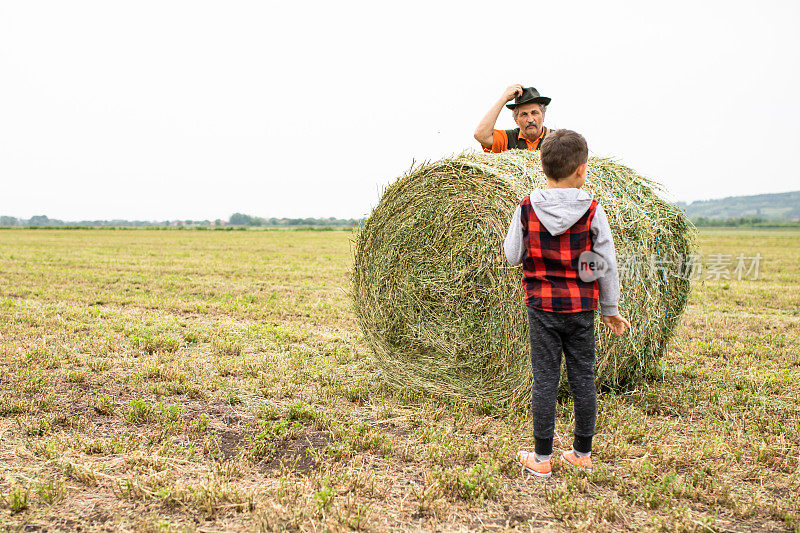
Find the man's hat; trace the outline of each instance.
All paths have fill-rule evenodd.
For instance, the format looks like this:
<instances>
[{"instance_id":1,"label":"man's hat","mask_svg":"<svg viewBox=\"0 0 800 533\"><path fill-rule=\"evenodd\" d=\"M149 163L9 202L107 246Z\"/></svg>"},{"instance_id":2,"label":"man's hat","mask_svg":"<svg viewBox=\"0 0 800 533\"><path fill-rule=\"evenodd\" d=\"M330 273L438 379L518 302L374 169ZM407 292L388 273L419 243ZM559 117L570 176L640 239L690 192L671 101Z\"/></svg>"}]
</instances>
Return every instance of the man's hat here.
<instances>
[{"instance_id":1,"label":"man's hat","mask_svg":"<svg viewBox=\"0 0 800 533\"><path fill-rule=\"evenodd\" d=\"M513 110L516 107L523 104L532 103L537 103L547 105L551 102L551 98L541 96L537 90L533 87L523 88L522 95L514 99L514 103L507 104L506 107Z\"/></svg>"}]
</instances>

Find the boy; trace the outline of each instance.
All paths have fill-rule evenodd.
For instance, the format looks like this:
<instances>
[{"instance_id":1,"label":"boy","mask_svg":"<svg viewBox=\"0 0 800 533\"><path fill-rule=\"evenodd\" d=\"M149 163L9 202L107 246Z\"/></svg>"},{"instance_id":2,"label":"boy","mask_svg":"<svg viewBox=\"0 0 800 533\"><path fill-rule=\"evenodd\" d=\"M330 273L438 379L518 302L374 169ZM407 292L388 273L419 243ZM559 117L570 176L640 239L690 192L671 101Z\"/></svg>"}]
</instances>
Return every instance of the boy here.
<instances>
[{"instance_id":1,"label":"boy","mask_svg":"<svg viewBox=\"0 0 800 533\"><path fill-rule=\"evenodd\" d=\"M561 353L565 355L568 379L575 406L575 430L572 448L561 455L567 463L587 471L592 469L591 448L596 416L596 392L593 370L595 352L594 329L594 314L599 298L603 323L619 336L631 325L618 312L619 284L614 245L607 218L601 205L582 189L587 171L588 147L584 137L572 130L557 130L546 137L541 148L541 162L547 181L547 189L537 189L521 201L514 214L504 244L504 251L508 262L513 265L523 264L523 277L529 321L532 365L533 369L532 408L534 426L535 452L519 451L517 459L527 471L539 477L550 477L557 393L560 377Z\"/></svg>"}]
</instances>

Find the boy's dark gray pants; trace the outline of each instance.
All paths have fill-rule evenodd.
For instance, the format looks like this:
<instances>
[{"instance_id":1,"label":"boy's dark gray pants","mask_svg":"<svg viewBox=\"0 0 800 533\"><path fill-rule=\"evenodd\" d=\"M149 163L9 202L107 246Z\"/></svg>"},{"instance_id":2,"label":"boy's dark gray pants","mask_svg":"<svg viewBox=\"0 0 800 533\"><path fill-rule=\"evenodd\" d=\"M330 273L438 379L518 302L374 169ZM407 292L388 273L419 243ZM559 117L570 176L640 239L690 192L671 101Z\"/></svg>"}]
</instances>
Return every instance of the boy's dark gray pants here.
<instances>
[{"instance_id":1,"label":"boy's dark gray pants","mask_svg":"<svg viewBox=\"0 0 800 533\"><path fill-rule=\"evenodd\" d=\"M575 416L574 449L584 453L591 451L591 443L595 428L596 414L596 390L593 372L595 356L594 327L594 311L571 313L555 313L528 307L531 354L534 382L532 392L532 407L536 453L543 455L551 454L555 423L556 397L560 379L562 349L565 356L568 380L574 403Z\"/></svg>"}]
</instances>

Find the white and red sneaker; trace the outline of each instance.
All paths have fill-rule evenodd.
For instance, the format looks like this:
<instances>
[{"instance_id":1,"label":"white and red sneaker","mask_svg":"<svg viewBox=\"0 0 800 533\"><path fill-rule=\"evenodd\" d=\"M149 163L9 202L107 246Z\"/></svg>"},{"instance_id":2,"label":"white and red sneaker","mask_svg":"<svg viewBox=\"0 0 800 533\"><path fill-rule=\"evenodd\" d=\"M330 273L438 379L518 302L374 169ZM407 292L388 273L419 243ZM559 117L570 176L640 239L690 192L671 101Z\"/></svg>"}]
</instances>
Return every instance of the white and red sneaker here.
<instances>
[{"instance_id":1,"label":"white and red sneaker","mask_svg":"<svg viewBox=\"0 0 800 533\"><path fill-rule=\"evenodd\" d=\"M568 450L570 451L564 451L562 454L562 459L574 467L575 467L588 473L591 473L593 467L591 457L589 456L578 457L573 449Z\"/></svg>"},{"instance_id":2,"label":"white and red sneaker","mask_svg":"<svg viewBox=\"0 0 800 533\"><path fill-rule=\"evenodd\" d=\"M517 455L517 460L524 469L535 476L542 478L550 477L552 472L551 469L551 464L549 460L537 462L535 458L535 453L524 451L519 451Z\"/></svg>"}]
</instances>

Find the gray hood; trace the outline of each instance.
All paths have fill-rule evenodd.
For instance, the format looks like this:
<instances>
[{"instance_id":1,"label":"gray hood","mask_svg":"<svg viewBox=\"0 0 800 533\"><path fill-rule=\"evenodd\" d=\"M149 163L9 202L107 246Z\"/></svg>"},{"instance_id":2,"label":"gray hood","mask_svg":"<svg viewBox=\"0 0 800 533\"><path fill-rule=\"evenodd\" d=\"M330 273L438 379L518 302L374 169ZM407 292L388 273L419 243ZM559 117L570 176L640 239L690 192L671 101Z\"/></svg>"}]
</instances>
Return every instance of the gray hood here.
<instances>
[{"instance_id":1,"label":"gray hood","mask_svg":"<svg viewBox=\"0 0 800 533\"><path fill-rule=\"evenodd\" d=\"M589 193L581 189L571 188L556 188L554 189L536 189L530 193L530 200L535 214L551 235L556 236L562 234L575 224L586 212L589 208L593 198Z\"/></svg>"}]
</instances>

